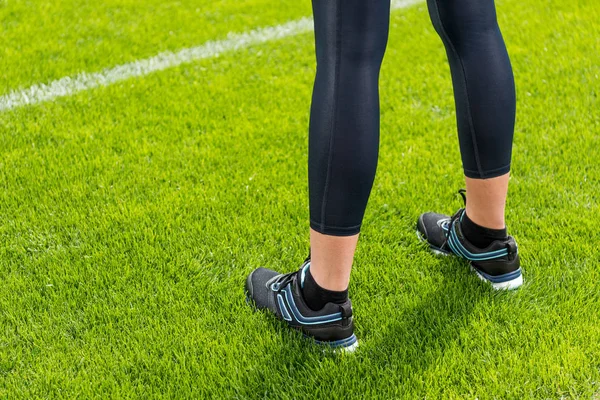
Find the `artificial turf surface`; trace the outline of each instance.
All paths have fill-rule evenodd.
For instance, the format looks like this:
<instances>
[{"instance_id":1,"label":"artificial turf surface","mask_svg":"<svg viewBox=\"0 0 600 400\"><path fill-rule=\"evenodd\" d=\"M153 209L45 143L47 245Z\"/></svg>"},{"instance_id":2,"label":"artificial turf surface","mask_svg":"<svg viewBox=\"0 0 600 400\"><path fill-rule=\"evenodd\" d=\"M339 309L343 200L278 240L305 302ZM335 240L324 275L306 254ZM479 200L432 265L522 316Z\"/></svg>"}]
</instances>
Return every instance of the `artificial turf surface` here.
<instances>
[{"instance_id":1,"label":"artificial turf surface","mask_svg":"<svg viewBox=\"0 0 600 400\"><path fill-rule=\"evenodd\" d=\"M265 314L253 312L244 301L243 280L255 267L264 266L286 272L296 269L308 251L307 148L308 110L315 65L313 37L310 32L38 105L0 112L0 398L178 397L183 398L598 398L600 394L600 206L600 103L600 8L595 0L499 1L498 15L516 73L518 109L507 222L519 245L526 284L516 292L496 293L481 283L460 260L434 257L415 239L416 216L430 210L452 213L462 204L454 192L463 185L449 72L442 45L430 24L424 3L392 13L390 40L381 77L382 125L379 169L365 219L350 289L360 346L355 354L339 356L325 353ZM225 1L37 1L1 0L0 94L84 71L94 71L258 27L278 24L311 14L309 2Z\"/></svg>"}]
</instances>

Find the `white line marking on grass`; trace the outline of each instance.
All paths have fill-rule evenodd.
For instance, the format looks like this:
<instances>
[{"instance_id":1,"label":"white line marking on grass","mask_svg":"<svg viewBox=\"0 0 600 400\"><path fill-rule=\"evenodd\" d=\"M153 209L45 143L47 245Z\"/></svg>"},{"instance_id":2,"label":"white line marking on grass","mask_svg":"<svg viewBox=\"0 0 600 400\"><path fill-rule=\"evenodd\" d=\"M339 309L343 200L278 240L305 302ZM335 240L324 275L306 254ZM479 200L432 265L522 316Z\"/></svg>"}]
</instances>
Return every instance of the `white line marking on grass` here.
<instances>
[{"instance_id":1,"label":"white line marking on grass","mask_svg":"<svg viewBox=\"0 0 600 400\"><path fill-rule=\"evenodd\" d=\"M0 97L0 112L27 105L31 105L71 95L98 87L107 86L117 82L146 75L195 61L216 57L223 53L242 49L247 47L304 33L313 30L313 22L311 18L306 17L277 26L256 29L245 33L235 34L229 33L226 39L217 41L209 41L200 46L184 49L177 52L164 52L150 58L139 60L93 73L84 72L71 77L64 77L46 84L40 83L25 89L12 91ZM402 9L421 2L424 0L393 0L391 9Z\"/></svg>"}]
</instances>

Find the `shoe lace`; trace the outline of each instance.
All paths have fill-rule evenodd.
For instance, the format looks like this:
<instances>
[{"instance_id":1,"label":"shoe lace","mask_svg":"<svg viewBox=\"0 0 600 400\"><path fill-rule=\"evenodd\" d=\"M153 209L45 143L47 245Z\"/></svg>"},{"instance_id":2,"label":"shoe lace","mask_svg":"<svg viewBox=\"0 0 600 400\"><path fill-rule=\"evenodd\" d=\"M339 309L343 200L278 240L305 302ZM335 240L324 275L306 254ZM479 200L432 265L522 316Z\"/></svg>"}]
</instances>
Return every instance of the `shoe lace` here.
<instances>
[{"instance_id":1,"label":"shoe lace","mask_svg":"<svg viewBox=\"0 0 600 400\"><path fill-rule=\"evenodd\" d=\"M271 284L275 286L275 291L279 292L289 284L294 278L298 271L294 271L289 273L280 275L280 276Z\"/></svg>"},{"instance_id":2,"label":"shoe lace","mask_svg":"<svg viewBox=\"0 0 600 400\"><path fill-rule=\"evenodd\" d=\"M271 285L273 285L276 291L279 292L291 282L298 273L298 271L294 271L289 273L280 275L275 281L273 281ZM309 262L311 258L310 247L309 249L309 253L307 257L303 263L303 267L307 262Z\"/></svg>"}]
</instances>

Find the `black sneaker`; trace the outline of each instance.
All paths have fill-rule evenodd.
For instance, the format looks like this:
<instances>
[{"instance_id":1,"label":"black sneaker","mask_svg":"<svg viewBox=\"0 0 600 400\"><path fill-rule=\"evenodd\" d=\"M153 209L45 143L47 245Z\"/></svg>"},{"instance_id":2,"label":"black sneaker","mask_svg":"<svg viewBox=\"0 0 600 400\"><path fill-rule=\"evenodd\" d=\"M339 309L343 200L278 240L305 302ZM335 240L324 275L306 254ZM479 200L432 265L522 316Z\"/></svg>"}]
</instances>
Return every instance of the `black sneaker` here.
<instances>
[{"instance_id":1,"label":"black sneaker","mask_svg":"<svg viewBox=\"0 0 600 400\"><path fill-rule=\"evenodd\" d=\"M434 253L444 255L454 255L469 260L471 267L482 280L490 283L495 290L506 290L515 289L521 286L523 281L518 252L518 248L513 237L509 236L505 239L492 242L487 248L481 249L476 247L467 241L461 230L461 221L465 213L465 209L461 209L452 217L446 215L434 213L424 213L419 217L417 225L417 234L420 240L428 243L430 248Z\"/></svg>"},{"instance_id":2,"label":"black sneaker","mask_svg":"<svg viewBox=\"0 0 600 400\"><path fill-rule=\"evenodd\" d=\"M352 306L349 300L342 304L327 303L320 311L313 311L305 303L301 290L306 272L310 265L310 259L307 259L299 270L288 274L281 274L265 268L259 268L250 273L246 281L246 291L247 299L252 301L258 309L265 309L273 313L279 319L283 320L291 327L302 331L304 335L314 339L316 343L350 352L355 350L358 345L357 339L353 332Z\"/></svg>"}]
</instances>

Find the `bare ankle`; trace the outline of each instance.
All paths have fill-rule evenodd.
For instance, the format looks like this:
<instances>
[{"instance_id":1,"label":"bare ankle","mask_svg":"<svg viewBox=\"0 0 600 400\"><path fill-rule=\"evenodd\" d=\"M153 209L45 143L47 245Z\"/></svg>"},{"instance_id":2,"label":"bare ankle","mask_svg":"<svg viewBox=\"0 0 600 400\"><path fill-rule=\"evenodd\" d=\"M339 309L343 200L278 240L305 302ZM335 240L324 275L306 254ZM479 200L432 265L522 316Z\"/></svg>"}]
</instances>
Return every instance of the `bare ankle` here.
<instances>
[{"instance_id":1,"label":"bare ankle","mask_svg":"<svg viewBox=\"0 0 600 400\"><path fill-rule=\"evenodd\" d=\"M509 173L498 177L487 179L481 179L465 178L467 189L467 200L466 211L471 221L483 227L491 229L505 229L505 206L508 187Z\"/></svg>"},{"instance_id":2,"label":"bare ankle","mask_svg":"<svg viewBox=\"0 0 600 400\"><path fill-rule=\"evenodd\" d=\"M348 286L355 249L358 241L358 235L343 237L324 235L311 229L310 233L311 245L311 273L318 285L327 290L338 291L346 290Z\"/></svg>"}]
</instances>

